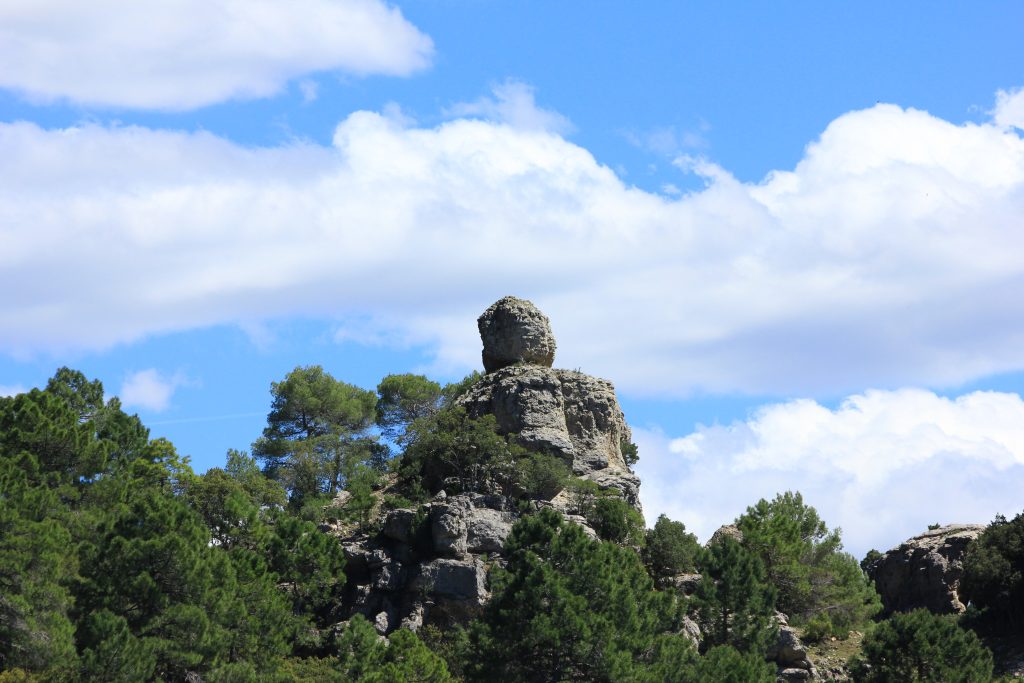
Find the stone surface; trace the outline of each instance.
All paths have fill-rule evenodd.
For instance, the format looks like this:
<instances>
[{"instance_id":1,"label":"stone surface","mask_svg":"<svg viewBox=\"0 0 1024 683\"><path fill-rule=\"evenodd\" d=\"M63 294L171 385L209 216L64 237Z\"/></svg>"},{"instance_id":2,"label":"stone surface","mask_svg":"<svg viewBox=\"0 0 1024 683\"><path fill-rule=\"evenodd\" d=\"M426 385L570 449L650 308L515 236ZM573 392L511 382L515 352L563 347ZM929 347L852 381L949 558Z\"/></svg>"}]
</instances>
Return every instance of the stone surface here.
<instances>
[{"instance_id":1,"label":"stone surface","mask_svg":"<svg viewBox=\"0 0 1024 683\"><path fill-rule=\"evenodd\" d=\"M529 301L508 296L492 304L478 319L478 327L483 344L482 358L485 372L489 373L514 364L525 363L547 367L552 367L556 345L548 318Z\"/></svg>"},{"instance_id":2,"label":"stone surface","mask_svg":"<svg viewBox=\"0 0 1024 683\"><path fill-rule=\"evenodd\" d=\"M664 589L673 588L678 591L687 596L693 595L697 590L703 580L703 576L698 573L685 573L667 577L660 582L660 587Z\"/></svg>"},{"instance_id":3,"label":"stone surface","mask_svg":"<svg viewBox=\"0 0 1024 683\"><path fill-rule=\"evenodd\" d=\"M721 526L718 530L716 530L705 546L709 547L727 537L732 538L738 542L743 542L743 535L741 531L737 526L730 524Z\"/></svg>"},{"instance_id":4,"label":"stone surface","mask_svg":"<svg viewBox=\"0 0 1024 683\"><path fill-rule=\"evenodd\" d=\"M807 649L800 639L796 631L788 625L788 618L784 613L776 612L775 619L778 630L777 639L767 653L767 658L777 664L779 680L808 680L816 677L815 669L808 655Z\"/></svg>"},{"instance_id":5,"label":"stone surface","mask_svg":"<svg viewBox=\"0 0 1024 683\"><path fill-rule=\"evenodd\" d=\"M408 543L412 537L413 531L413 525L416 515L415 511L408 509L396 509L388 512L385 517L382 532L387 537L403 543Z\"/></svg>"},{"instance_id":6,"label":"stone surface","mask_svg":"<svg viewBox=\"0 0 1024 683\"><path fill-rule=\"evenodd\" d=\"M458 400L473 417L494 414L501 433L515 433L520 444L532 451L549 453L562 458L577 476L595 481L603 488L614 488L628 501L639 509L639 480L626 466L622 452L622 443L631 441L631 434L610 382L577 372L525 365L508 367L486 375Z\"/></svg>"},{"instance_id":7,"label":"stone surface","mask_svg":"<svg viewBox=\"0 0 1024 683\"><path fill-rule=\"evenodd\" d=\"M868 576L875 582L886 614L907 611L922 607L939 614L961 613L966 610L957 593L959 581L963 572L962 560L968 544L985 529L985 525L957 524L938 528L912 538L884 554L867 568Z\"/></svg>"},{"instance_id":8,"label":"stone surface","mask_svg":"<svg viewBox=\"0 0 1024 683\"><path fill-rule=\"evenodd\" d=\"M489 595L486 586L486 573L482 562L473 558L466 561L442 558L429 562L422 567L418 583L425 591L438 597L459 600L466 600L482 605Z\"/></svg>"}]
</instances>

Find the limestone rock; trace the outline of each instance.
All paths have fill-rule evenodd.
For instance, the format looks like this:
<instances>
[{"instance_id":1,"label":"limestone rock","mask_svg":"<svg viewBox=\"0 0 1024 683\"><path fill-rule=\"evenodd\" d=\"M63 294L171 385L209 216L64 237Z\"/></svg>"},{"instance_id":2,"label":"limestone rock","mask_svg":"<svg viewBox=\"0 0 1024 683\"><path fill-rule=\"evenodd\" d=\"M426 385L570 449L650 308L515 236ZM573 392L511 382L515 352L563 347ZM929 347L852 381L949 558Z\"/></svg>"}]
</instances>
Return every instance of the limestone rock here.
<instances>
[{"instance_id":1,"label":"limestone rock","mask_svg":"<svg viewBox=\"0 0 1024 683\"><path fill-rule=\"evenodd\" d=\"M962 613L966 608L956 593L963 570L962 560L968 544L985 529L984 525L960 524L941 527L912 538L884 554L867 568L868 575L875 582L886 614L908 611L922 606L937 614Z\"/></svg>"},{"instance_id":2,"label":"limestone rock","mask_svg":"<svg viewBox=\"0 0 1024 683\"><path fill-rule=\"evenodd\" d=\"M432 505L430 511L431 531L435 551L442 555L457 557L463 557L467 551L467 518L470 507L469 501L463 496L455 496L447 499L444 503L436 503Z\"/></svg>"},{"instance_id":3,"label":"limestone rock","mask_svg":"<svg viewBox=\"0 0 1024 683\"><path fill-rule=\"evenodd\" d=\"M684 573L664 578L659 584L662 589L672 588L687 596L693 595L699 587L704 577L698 573Z\"/></svg>"},{"instance_id":4,"label":"limestone rock","mask_svg":"<svg viewBox=\"0 0 1024 683\"><path fill-rule=\"evenodd\" d=\"M706 548L719 542L726 537L731 538L739 542L743 542L743 536L742 532L737 526L729 524L721 526L712 536L706 544Z\"/></svg>"},{"instance_id":5,"label":"limestone rock","mask_svg":"<svg viewBox=\"0 0 1024 683\"><path fill-rule=\"evenodd\" d=\"M622 444L631 440L631 434L610 382L577 372L533 366L511 366L487 374L458 400L471 416L495 415L501 433L516 433L520 444L533 452L544 452L561 457L577 476L595 481L603 488L614 488L628 501L639 509L639 480L627 467L622 452Z\"/></svg>"},{"instance_id":6,"label":"limestone rock","mask_svg":"<svg viewBox=\"0 0 1024 683\"><path fill-rule=\"evenodd\" d=\"M699 646L702 638L702 634L699 625L694 620L687 616L684 616L680 633L682 635L692 642L695 648Z\"/></svg>"},{"instance_id":7,"label":"limestone rock","mask_svg":"<svg viewBox=\"0 0 1024 683\"><path fill-rule=\"evenodd\" d=\"M388 512L384 520L382 531L383 535L396 541L403 543L408 543L414 532L413 526L416 515L414 511L410 509L396 509Z\"/></svg>"},{"instance_id":8,"label":"limestone rock","mask_svg":"<svg viewBox=\"0 0 1024 683\"><path fill-rule=\"evenodd\" d=\"M552 367L556 346L548 318L528 301L509 296L494 303L478 318L478 327L483 343L482 360L487 373L518 363L525 363L547 367Z\"/></svg>"},{"instance_id":9,"label":"limestone rock","mask_svg":"<svg viewBox=\"0 0 1024 683\"><path fill-rule=\"evenodd\" d=\"M425 564L422 568L418 583L425 591L438 597L457 600L465 600L482 605L489 596L486 586L486 573L482 562L473 559L464 561L444 558L440 558Z\"/></svg>"}]
</instances>

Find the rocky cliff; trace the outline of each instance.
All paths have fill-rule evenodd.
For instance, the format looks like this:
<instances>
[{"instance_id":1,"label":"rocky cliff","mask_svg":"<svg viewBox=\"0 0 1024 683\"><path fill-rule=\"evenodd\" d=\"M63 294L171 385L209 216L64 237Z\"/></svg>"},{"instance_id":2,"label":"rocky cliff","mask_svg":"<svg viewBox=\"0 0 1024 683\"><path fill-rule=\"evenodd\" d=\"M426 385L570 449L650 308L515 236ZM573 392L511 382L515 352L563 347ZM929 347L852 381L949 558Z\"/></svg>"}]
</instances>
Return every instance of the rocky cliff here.
<instances>
[{"instance_id":1,"label":"rocky cliff","mask_svg":"<svg viewBox=\"0 0 1024 683\"><path fill-rule=\"evenodd\" d=\"M610 382L573 371L552 369L556 345L548 319L531 302L507 296L489 307L478 319L485 376L457 401L472 417L494 415L501 433L513 434L525 449L557 456L569 466L575 476L595 482L600 488L618 493L639 510L639 481L626 464L623 449L632 437ZM347 616L362 612L384 634L402 626L416 629L425 623L445 624L464 621L477 614L488 598L488 569L503 562L501 555L505 540L519 514L514 502L493 491L466 492L450 496L442 490L433 500L416 508L390 510L379 514L377 533L344 537L348 580L344 610ZM535 506L551 506L568 514L571 507L564 493L549 501L534 501Z\"/></svg>"},{"instance_id":2,"label":"rocky cliff","mask_svg":"<svg viewBox=\"0 0 1024 683\"><path fill-rule=\"evenodd\" d=\"M914 537L885 553L867 568L868 575L874 581L887 614L923 607L940 614L964 612L965 606L958 597L958 586L963 570L962 559L969 543L984 531L985 525L960 524L940 527Z\"/></svg>"}]
</instances>

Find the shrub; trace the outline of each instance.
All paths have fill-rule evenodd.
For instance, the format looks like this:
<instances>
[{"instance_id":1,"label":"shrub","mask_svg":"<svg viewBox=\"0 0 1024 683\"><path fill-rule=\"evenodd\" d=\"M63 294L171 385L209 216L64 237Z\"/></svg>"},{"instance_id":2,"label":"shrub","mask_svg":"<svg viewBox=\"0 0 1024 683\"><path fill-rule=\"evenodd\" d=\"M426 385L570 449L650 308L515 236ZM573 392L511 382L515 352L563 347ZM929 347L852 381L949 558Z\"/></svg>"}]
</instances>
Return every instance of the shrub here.
<instances>
[{"instance_id":1,"label":"shrub","mask_svg":"<svg viewBox=\"0 0 1024 683\"><path fill-rule=\"evenodd\" d=\"M654 581L686 572L695 571L695 559L700 547L694 535L686 532L684 523L673 521L663 514L658 519L654 528L646 531L646 543L642 553L643 560Z\"/></svg>"},{"instance_id":2,"label":"shrub","mask_svg":"<svg viewBox=\"0 0 1024 683\"><path fill-rule=\"evenodd\" d=\"M624 500L618 497L609 496L598 498L594 503L587 516L588 523L596 532L601 539L623 545L642 545L644 538L644 521L639 512Z\"/></svg>"},{"instance_id":3,"label":"shrub","mask_svg":"<svg viewBox=\"0 0 1024 683\"><path fill-rule=\"evenodd\" d=\"M855 680L867 683L886 683L891 681L941 683L987 683L992 678L993 662L991 652L984 646L973 632L961 629L951 617L934 615L923 608L912 612L896 615L881 623L865 638L861 656L853 661L851 669Z\"/></svg>"},{"instance_id":4,"label":"shrub","mask_svg":"<svg viewBox=\"0 0 1024 683\"><path fill-rule=\"evenodd\" d=\"M998 515L981 535L970 544L964 559L964 573L960 583L960 593L981 611L983 620L988 626L1016 631L1024 629L1024 513L1020 513L1011 522Z\"/></svg>"}]
</instances>

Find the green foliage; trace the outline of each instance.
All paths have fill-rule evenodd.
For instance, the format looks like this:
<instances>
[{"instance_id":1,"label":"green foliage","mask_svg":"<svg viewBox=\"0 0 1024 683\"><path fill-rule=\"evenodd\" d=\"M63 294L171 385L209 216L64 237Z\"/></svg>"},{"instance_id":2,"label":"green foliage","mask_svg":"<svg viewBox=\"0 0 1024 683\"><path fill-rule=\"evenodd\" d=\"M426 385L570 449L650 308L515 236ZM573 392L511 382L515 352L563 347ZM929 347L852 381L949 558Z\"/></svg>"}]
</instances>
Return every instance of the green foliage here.
<instances>
[{"instance_id":1,"label":"green foliage","mask_svg":"<svg viewBox=\"0 0 1024 683\"><path fill-rule=\"evenodd\" d=\"M590 681L630 680L651 666L657 637L680 639L679 648L687 647L677 633L681 616L678 604L672 594L657 592L635 552L612 544L588 539L580 527L565 521L557 512L545 509L516 523L506 543L507 570L495 570L492 583L494 592L482 618L471 627L473 650L466 676L472 680L539 681L585 680Z\"/></svg>"},{"instance_id":2,"label":"green foliage","mask_svg":"<svg viewBox=\"0 0 1024 683\"><path fill-rule=\"evenodd\" d=\"M446 408L431 416L414 421L403 440L405 450L402 456L399 472L406 486L419 485L432 494L444 488L449 492L481 491L495 484L506 494L514 493L516 485L515 460L526 457L527 453L510 439L499 435L495 418L491 414L475 420L460 405Z\"/></svg>"},{"instance_id":3,"label":"green foliage","mask_svg":"<svg viewBox=\"0 0 1024 683\"><path fill-rule=\"evenodd\" d=\"M474 385L483 378L484 375L478 371L473 371L458 382L448 384L443 387L442 392L442 402L443 406L450 406L454 405L455 401L469 390Z\"/></svg>"},{"instance_id":4,"label":"green foliage","mask_svg":"<svg viewBox=\"0 0 1024 683\"><path fill-rule=\"evenodd\" d=\"M226 456L225 472L240 485L250 500L259 507L279 507L285 505L287 501L287 494L281 484L267 477L260 469L256 459L245 452L234 449L229 449Z\"/></svg>"},{"instance_id":5,"label":"green foliage","mask_svg":"<svg viewBox=\"0 0 1024 683\"><path fill-rule=\"evenodd\" d=\"M690 602L706 630L701 649L706 650L718 645L728 645L745 652L752 652L763 656L776 637L777 631L774 619L775 590L766 580L764 568L759 558L730 537L725 537L701 553L699 564L704 578Z\"/></svg>"},{"instance_id":6,"label":"green foliage","mask_svg":"<svg viewBox=\"0 0 1024 683\"><path fill-rule=\"evenodd\" d=\"M860 563L861 571L867 572L870 567L877 561L883 557L882 553L876 549L870 549Z\"/></svg>"},{"instance_id":7,"label":"green foliage","mask_svg":"<svg viewBox=\"0 0 1024 683\"><path fill-rule=\"evenodd\" d=\"M515 464L516 470L516 478L520 488L530 497L545 500L549 500L563 490L572 476L571 470L560 458L542 453L531 453L520 456Z\"/></svg>"},{"instance_id":8,"label":"green foliage","mask_svg":"<svg viewBox=\"0 0 1024 683\"><path fill-rule=\"evenodd\" d=\"M666 515L661 514L652 529L646 531L646 542L642 552L643 561L652 577L657 582L662 579L682 573L692 572L696 570L695 560L701 548L694 534L687 533L683 523L670 520Z\"/></svg>"},{"instance_id":9,"label":"green foliage","mask_svg":"<svg viewBox=\"0 0 1024 683\"><path fill-rule=\"evenodd\" d=\"M639 458L638 447L633 443L624 438L620 442L620 450L626 465L630 467L638 462Z\"/></svg>"},{"instance_id":10,"label":"green foliage","mask_svg":"<svg viewBox=\"0 0 1024 683\"><path fill-rule=\"evenodd\" d=\"M992 655L981 643L974 633L960 628L952 618L932 614L923 608L909 613L895 615L880 624L865 637L862 646L862 655L853 662L852 670L855 680L867 683L887 683L891 681L941 683L986 683L991 680L993 667Z\"/></svg>"},{"instance_id":11,"label":"green foliage","mask_svg":"<svg viewBox=\"0 0 1024 683\"><path fill-rule=\"evenodd\" d=\"M587 514L587 522L597 533L600 539L623 545L638 546L643 544L645 536L644 531L644 521L639 512L623 499L616 496L606 496L597 498Z\"/></svg>"},{"instance_id":12,"label":"green foliage","mask_svg":"<svg viewBox=\"0 0 1024 683\"><path fill-rule=\"evenodd\" d=\"M72 539L66 528L56 521L62 506L54 492L45 487L32 485L32 480L39 478L38 464L31 454L23 453L19 456L0 456L0 668L17 667L37 671L47 666L68 667L74 659L73 626L68 617L71 599L66 586L74 576L76 561L68 552Z\"/></svg>"},{"instance_id":13,"label":"green foliage","mask_svg":"<svg viewBox=\"0 0 1024 683\"><path fill-rule=\"evenodd\" d=\"M293 612L298 615L309 615L324 625L333 608L340 602L340 593L344 585L344 572L345 558L343 550L337 540L318 530L314 524L281 511L272 516L272 535L266 551L269 569L277 575L284 586L291 601Z\"/></svg>"},{"instance_id":14,"label":"green foliage","mask_svg":"<svg viewBox=\"0 0 1024 683\"><path fill-rule=\"evenodd\" d=\"M820 642L833 635L836 630L828 614L821 612L816 614L808 621L804 627L802 635L805 642L814 643Z\"/></svg>"},{"instance_id":15,"label":"green foliage","mask_svg":"<svg viewBox=\"0 0 1024 683\"><path fill-rule=\"evenodd\" d=\"M334 493L342 487L357 465L383 457L367 432L375 418L377 398L375 394L335 379L320 366L298 367L287 375L284 381L272 383L271 392L273 400L264 435L253 444L254 455L264 463L264 471L270 476L283 482L291 492L293 500L299 505L304 497L325 493Z\"/></svg>"},{"instance_id":16,"label":"green foliage","mask_svg":"<svg viewBox=\"0 0 1024 683\"><path fill-rule=\"evenodd\" d=\"M777 607L799 623L804 622L821 612L826 612L835 629L843 636L850 627L866 621L880 610L880 599L853 557L843 552L839 529L830 531L812 507L804 504L800 493L785 492L770 502L762 499L737 520L737 525L743 534L743 544L762 560L768 580L778 590Z\"/></svg>"},{"instance_id":17,"label":"green foliage","mask_svg":"<svg viewBox=\"0 0 1024 683\"><path fill-rule=\"evenodd\" d=\"M385 377L377 386L376 423L385 437L395 442L403 436L408 425L417 419L430 417L440 409L443 396L441 386L421 375L409 374L393 374Z\"/></svg>"},{"instance_id":18,"label":"green foliage","mask_svg":"<svg viewBox=\"0 0 1024 683\"><path fill-rule=\"evenodd\" d=\"M960 583L960 594L982 612L983 619L989 627L1016 632L1024 631L1024 512L1008 521L1000 514L969 547L964 558L964 573Z\"/></svg>"},{"instance_id":19,"label":"green foliage","mask_svg":"<svg viewBox=\"0 0 1024 683\"><path fill-rule=\"evenodd\" d=\"M719 645L712 648L702 657L692 664L686 679L695 683L773 683L776 679L776 668L774 664L765 661L763 657L755 653L744 653L726 645Z\"/></svg>"},{"instance_id":20,"label":"green foliage","mask_svg":"<svg viewBox=\"0 0 1024 683\"><path fill-rule=\"evenodd\" d=\"M361 615L356 615L337 639L338 667L345 681L358 681L362 683L446 683L452 679L443 660L427 648L415 634L403 628L392 633L387 642L381 641L374 629Z\"/></svg>"}]
</instances>

